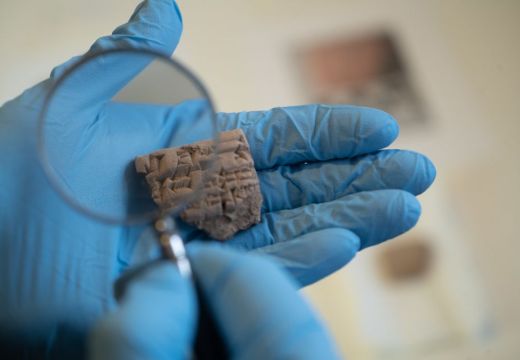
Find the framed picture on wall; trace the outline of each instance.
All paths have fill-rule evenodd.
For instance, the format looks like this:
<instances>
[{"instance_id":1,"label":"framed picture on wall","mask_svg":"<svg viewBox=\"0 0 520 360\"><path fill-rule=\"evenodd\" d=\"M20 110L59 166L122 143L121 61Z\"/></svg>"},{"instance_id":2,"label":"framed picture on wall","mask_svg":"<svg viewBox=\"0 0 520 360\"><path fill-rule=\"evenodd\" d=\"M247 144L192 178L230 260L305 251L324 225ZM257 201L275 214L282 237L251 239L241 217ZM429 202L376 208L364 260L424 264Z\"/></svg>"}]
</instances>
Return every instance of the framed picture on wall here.
<instances>
[{"instance_id":1,"label":"framed picture on wall","mask_svg":"<svg viewBox=\"0 0 520 360\"><path fill-rule=\"evenodd\" d=\"M379 31L374 33L365 33L353 36L349 34L342 37L327 38L305 45L296 51L296 60L308 101L313 102L333 104L353 104L378 108L392 114L403 126L426 123L428 116L423 100L417 91L395 37L391 32Z\"/></svg>"}]
</instances>

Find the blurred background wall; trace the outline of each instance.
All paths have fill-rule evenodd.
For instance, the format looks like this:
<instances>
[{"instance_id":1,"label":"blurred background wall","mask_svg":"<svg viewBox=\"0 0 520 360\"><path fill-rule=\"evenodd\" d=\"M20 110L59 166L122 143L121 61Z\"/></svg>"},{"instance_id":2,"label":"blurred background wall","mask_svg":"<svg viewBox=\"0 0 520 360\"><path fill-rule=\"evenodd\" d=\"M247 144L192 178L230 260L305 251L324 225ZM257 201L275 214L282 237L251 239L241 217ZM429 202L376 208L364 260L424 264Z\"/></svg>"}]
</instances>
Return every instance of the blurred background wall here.
<instances>
[{"instance_id":1,"label":"blurred background wall","mask_svg":"<svg viewBox=\"0 0 520 360\"><path fill-rule=\"evenodd\" d=\"M425 121L401 123L401 137L392 147L410 148L427 154L438 167L438 178L432 190L420 197L424 214L417 227L409 233L382 246L364 251L346 268L304 291L328 325L343 354L355 359L396 358L460 359L514 359L520 356L520 245L518 233L520 193L520 168L518 138L520 134L520 1L448 0L425 1L403 0L285 0L214 1L178 1L184 16L185 29L177 55L205 80L221 111L257 110L312 101L312 92L302 79L306 76L297 64L299 51L327 41L357 38L360 34L389 33L405 65L407 75L424 109ZM106 0L1 1L0 44L0 104L19 94L22 90L47 76L53 66L85 51L91 42L127 20L138 1ZM393 277L388 262L404 253L409 253L397 263L419 262L415 277Z\"/></svg>"}]
</instances>

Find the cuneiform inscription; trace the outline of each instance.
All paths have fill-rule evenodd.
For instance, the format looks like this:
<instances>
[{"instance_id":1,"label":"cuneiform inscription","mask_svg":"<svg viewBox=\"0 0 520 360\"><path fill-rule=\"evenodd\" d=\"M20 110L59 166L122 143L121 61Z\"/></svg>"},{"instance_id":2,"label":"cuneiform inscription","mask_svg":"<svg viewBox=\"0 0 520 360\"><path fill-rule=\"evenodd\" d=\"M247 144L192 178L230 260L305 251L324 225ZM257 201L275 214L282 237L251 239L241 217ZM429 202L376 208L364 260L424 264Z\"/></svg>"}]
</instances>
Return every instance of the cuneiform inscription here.
<instances>
[{"instance_id":1,"label":"cuneiform inscription","mask_svg":"<svg viewBox=\"0 0 520 360\"><path fill-rule=\"evenodd\" d=\"M161 209L169 210L178 206L196 191L202 191L202 196L198 197L183 210L181 217L184 221L205 231L212 237L221 240L228 239L240 230L244 230L260 221L262 199L259 182L246 138L242 130L238 129L221 133L218 145L211 141L204 141L175 148L162 149L147 155L136 158L135 165L137 172L144 175L151 190L152 198Z\"/></svg>"}]
</instances>

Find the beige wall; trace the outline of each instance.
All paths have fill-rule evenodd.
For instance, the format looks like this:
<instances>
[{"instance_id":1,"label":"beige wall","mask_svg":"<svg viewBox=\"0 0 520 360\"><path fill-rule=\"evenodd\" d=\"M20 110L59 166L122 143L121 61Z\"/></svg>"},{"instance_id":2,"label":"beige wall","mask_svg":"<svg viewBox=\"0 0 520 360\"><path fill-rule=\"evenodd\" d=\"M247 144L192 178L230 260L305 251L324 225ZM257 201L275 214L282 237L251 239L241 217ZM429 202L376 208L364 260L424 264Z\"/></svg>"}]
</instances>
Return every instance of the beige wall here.
<instances>
[{"instance_id":1,"label":"beige wall","mask_svg":"<svg viewBox=\"0 0 520 360\"><path fill-rule=\"evenodd\" d=\"M184 14L186 30L178 53L207 83L221 110L230 111L265 108L302 102L286 57L288 44L322 35L389 26L400 36L413 73L434 114L434 120L426 133L404 132L399 146L410 147L427 153L438 165L439 177L433 195L423 196L424 211L423 226L449 227L425 206L435 202L427 196L441 195L445 207L454 212L457 231L468 250L470 262L474 263L475 276L484 292L497 328L497 336L487 344L466 344L461 348L448 347L439 353L441 358L458 358L462 353L485 359L490 353L499 358L512 358L513 352L520 353L520 346L512 340L520 333L520 261L516 258L520 252L518 231L520 195L520 167L518 139L520 132L520 40L520 1L451 0L425 1L406 0L394 1L329 0L245 1L179 1ZM47 76L52 66L84 51L95 38L105 34L127 19L137 1L26 0L0 2L0 43L2 47L0 62L0 103L16 95L29 85ZM361 356L348 350L352 340L342 324L349 321L347 309L352 307L348 286L342 286L342 275L347 269L308 290L309 295L333 330L344 353ZM336 299L332 308L326 303L332 296ZM337 306L338 302L345 304L345 314Z\"/></svg>"}]
</instances>

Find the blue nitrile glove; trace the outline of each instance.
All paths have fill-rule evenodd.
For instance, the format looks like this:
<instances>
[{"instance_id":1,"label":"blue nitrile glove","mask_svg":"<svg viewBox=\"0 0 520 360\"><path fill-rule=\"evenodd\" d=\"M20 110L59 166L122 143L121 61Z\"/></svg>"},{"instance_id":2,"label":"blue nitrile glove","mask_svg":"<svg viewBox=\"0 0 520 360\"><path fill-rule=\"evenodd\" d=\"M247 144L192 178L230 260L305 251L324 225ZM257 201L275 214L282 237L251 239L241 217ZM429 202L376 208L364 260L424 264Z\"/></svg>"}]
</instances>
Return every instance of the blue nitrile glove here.
<instances>
[{"instance_id":1,"label":"blue nitrile glove","mask_svg":"<svg viewBox=\"0 0 520 360\"><path fill-rule=\"evenodd\" d=\"M258 171L265 201L262 223L236 236L228 245L271 255L290 271L301 286L312 283L346 264L358 250L396 236L412 227L419 217L420 207L414 196L425 190L433 180L435 170L429 161L419 154L403 151L377 151L391 143L397 135L398 127L390 116L378 110L346 106L311 105L240 114L219 114L219 123L223 130L241 126L247 135ZM56 321L56 331L48 337L47 350L51 352L72 341L71 332L63 331L59 324L68 324L68 318L73 317L74 329L88 329L97 318L113 306L112 285L115 278L129 266L147 261L155 256L156 244L147 229L102 224L72 210L51 188L41 169L36 156L36 123L45 97L54 79L69 66L70 62L56 68L49 79L28 90L2 107L0 113L0 319L6 325L22 314L45 314L51 324ZM134 64L121 57L119 62L103 63L87 69L68 85L70 94L78 95L62 106L84 115L68 126L63 153L72 156L82 152L80 138L101 142L120 155L112 168L122 170L133 160L131 154L143 154L161 147L157 134L167 133L175 119L190 115L194 105L189 103L173 108L116 104L109 101L123 83L139 72L142 64ZM113 35L102 38L94 43L93 50L131 46L171 53L179 40L182 24L177 7L172 0L151 0L142 3L127 24L116 29ZM106 178L105 169L94 166L96 158L84 158L74 169L85 181ZM183 225L183 235L191 240L203 237L199 232ZM113 182L113 191L120 191L119 182ZM167 119L159 129L157 119ZM77 330L77 339L81 342L81 331Z\"/></svg>"},{"instance_id":2,"label":"blue nitrile glove","mask_svg":"<svg viewBox=\"0 0 520 360\"><path fill-rule=\"evenodd\" d=\"M190 256L194 272L227 348L231 359L334 359L338 357L334 346L326 331L302 297L298 294L297 287L283 272L264 257L236 252L219 245L204 245L200 243L190 247ZM187 280L182 278L172 264L163 261L142 272L128 284L120 305L117 310L102 319L92 333L89 350L93 359L169 359L186 358L191 348L195 328L196 310L193 299L194 293Z\"/></svg>"}]
</instances>

